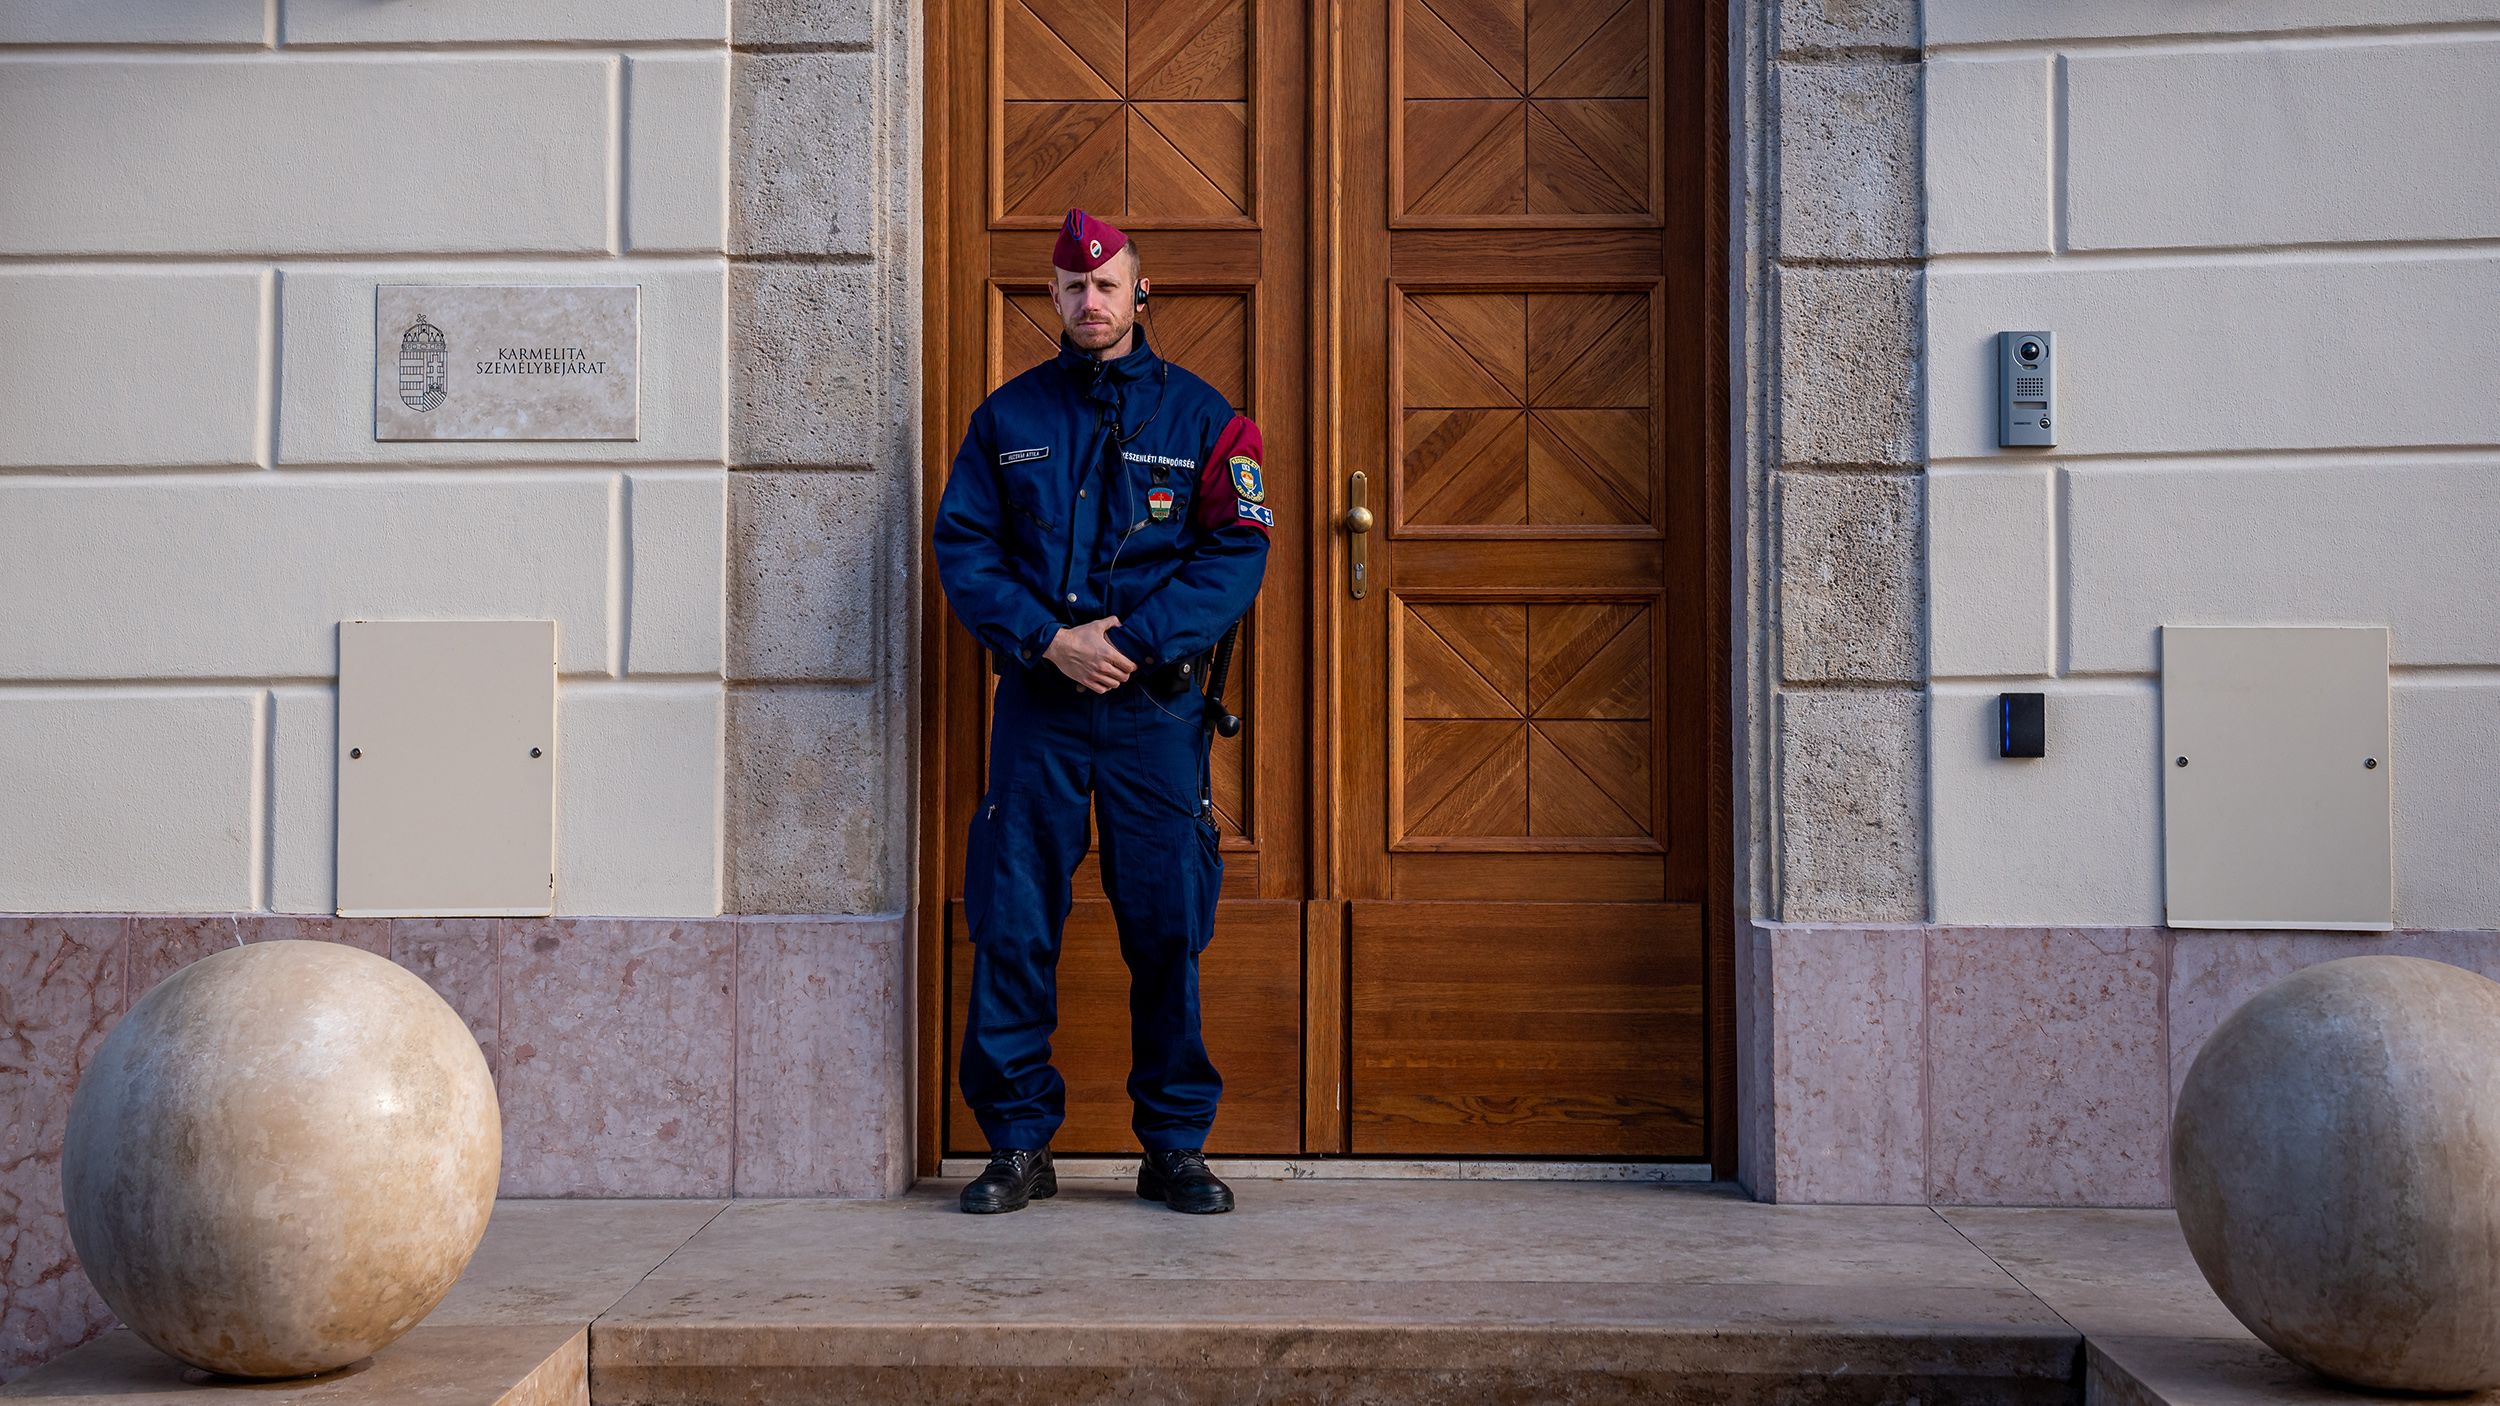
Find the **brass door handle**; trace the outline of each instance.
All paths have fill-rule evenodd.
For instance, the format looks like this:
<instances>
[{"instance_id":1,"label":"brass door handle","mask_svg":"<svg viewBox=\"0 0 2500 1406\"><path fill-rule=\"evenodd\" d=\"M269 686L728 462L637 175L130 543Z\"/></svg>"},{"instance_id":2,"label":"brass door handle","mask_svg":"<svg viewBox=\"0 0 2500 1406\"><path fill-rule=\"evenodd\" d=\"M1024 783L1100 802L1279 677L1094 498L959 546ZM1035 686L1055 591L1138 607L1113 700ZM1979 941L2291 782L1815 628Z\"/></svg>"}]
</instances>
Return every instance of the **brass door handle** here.
<instances>
[{"instance_id":1,"label":"brass door handle","mask_svg":"<svg viewBox=\"0 0 2500 1406\"><path fill-rule=\"evenodd\" d=\"M1364 598L1368 583L1367 554L1368 537L1375 524L1374 516L1367 504L1367 474L1357 471L1350 475L1348 494L1349 506L1342 518L1342 525L1349 538L1350 596L1358 600Z\"/></svg>"}]
</instances>

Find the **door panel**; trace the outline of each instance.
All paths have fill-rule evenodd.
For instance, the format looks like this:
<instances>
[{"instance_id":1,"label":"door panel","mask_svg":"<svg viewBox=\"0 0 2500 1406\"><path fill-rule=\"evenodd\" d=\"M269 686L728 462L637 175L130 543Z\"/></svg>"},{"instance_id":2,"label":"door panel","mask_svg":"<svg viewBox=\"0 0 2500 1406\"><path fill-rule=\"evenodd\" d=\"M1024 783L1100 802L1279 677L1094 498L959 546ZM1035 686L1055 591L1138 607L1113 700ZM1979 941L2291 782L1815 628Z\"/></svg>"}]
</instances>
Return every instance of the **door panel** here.
<instances>
[{"instance_id":1,"label":"door panel","mask_svg":"<svg viewBox=\"0 0 2500 1406\"><path fill-rule=\"evenodd\" d=\"M1308 504L1308 327L1302 11L1254 0L948 0L930 26L955 85L932 105L946 172L932 212L946 223L942 254L931 262L945 329L933 365L945 388L931 403L942 464L982 396L1057 351L1059 325L1048 300L1049 252L1066 208L1078 204L1133 234L1156 290L1144 326L1160 353L1205 379L1264 429L1271 503ZM1280 510L1264 592L1244 625L1227 694L1250 728L1213 746L1212 783L1227 865L1216 935L1201 971L1208 1040L1228 1085L1210 1145L1232 1151L1295 1152L1302 1146L1302 900L1306 893L1306 535L1302 516ZM1069 1119L1056 1147L1072 1154L1129 1152L1127 984L1093 857L1077 872L1062 962L1056 1061L1070 1088ZM948 617L937 641L936 813L929 821L948 900L960 900L964 826L985 784L991 677L971 639ZM979 1151L981 1138L953 1087L970 961L956 901L943 906L944 1027L931 1071L946 1091L943 1151Z\"/></svg>"},{"instance_id":2,"label":"door panel","mask_svg":"<svg viewBox=\"0 0 2500 1406\"><path fill-rule=\"evenodd\" d=\"M1357 1153L1688 1157L1706 1152L1703 893L1702 407L1689 373L1699 363L1702 202L1688 198L1705 123L1693 77L1700 7L1579 0L1371 0L1348 8L1344 466L1383 486L1387 508L1368 539L1369 587L1357 601L1338 561L1344 803L1338 840L1349 905L1349 1149Z\"/></svg>"},{"instance_id":3,"label":"door panel","mask_svg":"<svg viewBox=\"0 0 2500 1406\"><path fill-rule=\"evenodd\" d=\"M1240 0L999 0L993 12L1004 42L993 70L998 148L992 197L996 225L1056 228L1066 208L1079 205L1127 229L1250 226L1256 222L1251 34L1260 7Z\"/></svg>"},{"instance_id":4,"label":"door panel","mask_svg":"<svg viewBox=\"0 0 2500 1406\"><path fill-rule=\"evenodd\" d=\"M1396 759L1391 768L1390 827L1393 853L1613 851L1659 852L1659 776L1655 767L1656 667L1662 648L1661 611L1650 597L1485 601L1478 597L1439 598L1396 592L1390 655Z\"/></svg>"},{"instance_id":5,"label":"door panel","mask_svg":"<svg viewBox=\"0 0 2500 1406\"><path fill-rule=\"evenodd\" d=\"M1697 907L1683 905L1547 903L1450 904L1352 903L1353 1111L1351 1151L1358 1154L1693 1156L1703 1153L1703 942Z\"/></svg>"},{"instance_id":6,"label":"door panel","mask_svg":"<svg viewBox=\"0 0 2500 1406\"><path fill-rule=\"evenodd\" d=\"M1389 32L1383 49L1392 71L1387 148L1390 209L1396 224L1514 226L1524 221L1567 226L1656 225L1661 198L1659 28L1649 0L1509 0L1384 0Z\"/></svg>"}]
</instances>

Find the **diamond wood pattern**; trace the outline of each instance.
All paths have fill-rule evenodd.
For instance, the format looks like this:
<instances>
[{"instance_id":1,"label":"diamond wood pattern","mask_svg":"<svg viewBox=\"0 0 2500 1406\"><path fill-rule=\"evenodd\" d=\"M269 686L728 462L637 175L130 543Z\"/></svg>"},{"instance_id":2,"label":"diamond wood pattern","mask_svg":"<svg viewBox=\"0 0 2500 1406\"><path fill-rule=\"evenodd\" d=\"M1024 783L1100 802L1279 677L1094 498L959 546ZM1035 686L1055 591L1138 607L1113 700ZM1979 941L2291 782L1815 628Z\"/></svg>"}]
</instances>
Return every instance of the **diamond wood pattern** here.
<instances>
[{"instance_id":1,"label":"diamond wood pattern","mask_svg":"<svg viewBox=\"0 0 2500 1406\"><path fill-rule=\"evenodd\" d=\"M1158 353L1207 380L1239 411L1250 406L1248 297L1242 293L1212 293L1157 293L1151 303L1149 336ZM1047 293L1036 289L1004 290L1000 296L989 384L993 388L1025 370L1057 355L1061 325Z\"/></svg>"},{"instance_id":2,"label":"diamond wood pattern","mask_svg":"<svg viewBox=\"0 0 2500 1406\"><path fill-rule=\"evenodd\" d=\"M1001 36L997 216L1006 224L1055 223L1070 205L1111 219L1182 226L1246 224L1251 207L1247 0L997 0Z\"/></svg>"},{"instance_id":3,"label":"diamond wood pattern","mask_svg":"<svg viewBox=\"0 0 2500 1406\"><path fill-rule=\"evenodd\" d=\"M1645 220L1659 208L1651 151L1656 141L1649 3L1637 0L1394 0L1403 88L1395 97L1401 218L1411 223L1501 221L1546 215L1585 224Z\"/></svg>"},{"instance_id":4,"label":"diamond wood pattern","mask_svg":"<svg viewBox=\"0 0 2500 1406\"><path fill-rule=\"evenodd\" d=\"M1655 712L1653 607L1645 602L1460 602L1404 600L1397 635L1403 838L1425 840L1645 840L1653 834L1651 718Z\"/></svg>"},{"instance_id":5,"label":"diamond wood pattern","mask_svg":"<svg viewBox=\"0 0 2500 1406\"><path fill-rule=\"evenodd\" d=\"M1399 327L1402 370L1400 521L1419 526L1642 526L1654 522L1653 371L1650 297L1643 293L1414 294L1404 298Z\"/></svg>"}]
</instances>

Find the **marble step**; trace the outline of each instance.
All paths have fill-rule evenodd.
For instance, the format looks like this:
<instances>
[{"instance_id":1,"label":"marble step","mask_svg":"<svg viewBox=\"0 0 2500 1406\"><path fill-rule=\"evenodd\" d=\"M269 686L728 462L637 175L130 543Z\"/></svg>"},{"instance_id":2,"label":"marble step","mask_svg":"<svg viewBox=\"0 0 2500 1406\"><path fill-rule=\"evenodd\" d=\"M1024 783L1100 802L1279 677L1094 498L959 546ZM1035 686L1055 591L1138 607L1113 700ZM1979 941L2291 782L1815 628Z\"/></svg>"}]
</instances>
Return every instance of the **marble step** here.
<instances>
[{"instance_id":1,"label":"marble step","mask_svg":"<svg viewBox=\"0 0 2500 1406\"><path fill-rule=\"evenodd\" d=\"M2080 1336L2058 1327L1879 1331L1791 1322L1775 1327L1506 1327L1421 1322L1398 1326L1200 1324L1151 1329L1073 1323L1000 1331L951 1322L895 1331L855 1326L662 1329L617 1326L596 1333L592 1400L600 1406L795 1406L799 1403L1184 1403L1226 1406L1278 1403L1665 1403L1776 1406L2017 1406L2080 1403Z\"/></svg>"},{"instance_id":2,"label":"marble step","mask_svg":"<svg viewBox=\"0 0 2500 1406\"><path fill-rule=\"evenodd\" d=\"M2081 1401L2081 1336L1924 1208L1797 1209L1759 1206L1727 1192L1633 1184L1242 1182L1234 1214L1189 1218L1137 1199L1126 1180L1064 1179L1060 1196L1004 1217L961 1216L949 1181L889 1202L735 1202L592 1326L592 1399L601 1406L735 1406L809 1402L1411 1402L2064 1403Z\"/></svg>"}]
</instances>

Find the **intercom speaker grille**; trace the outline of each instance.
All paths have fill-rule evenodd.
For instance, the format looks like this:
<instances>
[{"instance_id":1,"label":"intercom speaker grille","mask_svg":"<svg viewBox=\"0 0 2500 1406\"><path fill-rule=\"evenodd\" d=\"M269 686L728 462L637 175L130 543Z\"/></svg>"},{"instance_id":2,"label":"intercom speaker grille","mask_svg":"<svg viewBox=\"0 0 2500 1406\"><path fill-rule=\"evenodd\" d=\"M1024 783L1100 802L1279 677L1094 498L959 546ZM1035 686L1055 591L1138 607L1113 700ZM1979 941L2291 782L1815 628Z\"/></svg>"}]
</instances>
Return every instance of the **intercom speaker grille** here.
<instances>
[{"instance_id":1,"label":"intercom speaker grille","mask_svg":"<svg viewBox=\"0 0 2500 1406\"><path fill-rule=\"evenodd\" d=\"M2017 377L2015 385L2015 393L2018 398L2029 399L2044 398L2046 393L2045 377Z\"/></svg>"}]
</instances>

